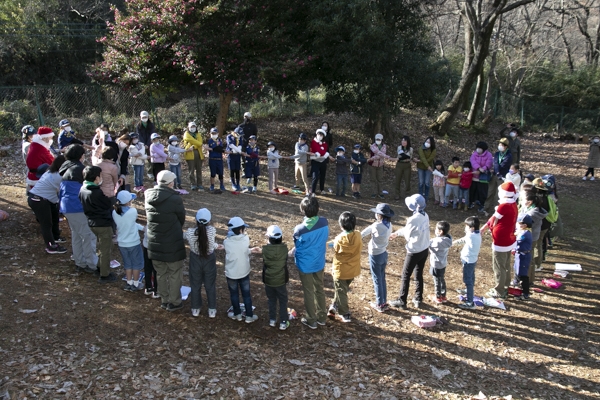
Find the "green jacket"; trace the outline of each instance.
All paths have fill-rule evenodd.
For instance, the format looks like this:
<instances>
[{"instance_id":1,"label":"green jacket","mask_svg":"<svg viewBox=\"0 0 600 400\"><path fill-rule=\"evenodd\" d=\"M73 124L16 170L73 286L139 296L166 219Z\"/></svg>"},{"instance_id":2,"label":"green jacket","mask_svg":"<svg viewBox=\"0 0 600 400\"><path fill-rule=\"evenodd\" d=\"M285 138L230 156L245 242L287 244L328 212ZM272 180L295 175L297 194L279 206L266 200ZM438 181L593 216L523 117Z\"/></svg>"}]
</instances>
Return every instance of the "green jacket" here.
<instances>
[{"instance_id":1,"label":"green jacket","mask_svg":"<svg viewBox=\"0 0 600 400\"><path fill-rule=\"evenodd\" d=\"M185 210L182 199L178 192L164 185L158 185L144 193L147 219L148 256L152 260L167 262L174 262L186 259L186 252L182 228L185 221Z\"/></svg>"},{"instance_id":2,"label":"green jacket","mask_svg":"<svg viewBox=\"0 0 600 400\"><path fill-rule=\"evenodd\" d=\"M417 168L423 170L427 170L429 167L434 168L434 161L436 154L436 150L425 149L421 146L418 151L419 158L420 160L417 164Z\"/></svg>"},{"instance_id":3,"label":"green jacket","mask_svg":"<svg viewBox=\"0 0 600 400\"><path fill-rule=\"evenodd\" d=\"M262 253L264 262L263 271L263 281L266 286L277 287L285 285L289 279L289 273L287 267L288 247L284 244L269 244L262 247Z\"/></svg>"}]
</instances>

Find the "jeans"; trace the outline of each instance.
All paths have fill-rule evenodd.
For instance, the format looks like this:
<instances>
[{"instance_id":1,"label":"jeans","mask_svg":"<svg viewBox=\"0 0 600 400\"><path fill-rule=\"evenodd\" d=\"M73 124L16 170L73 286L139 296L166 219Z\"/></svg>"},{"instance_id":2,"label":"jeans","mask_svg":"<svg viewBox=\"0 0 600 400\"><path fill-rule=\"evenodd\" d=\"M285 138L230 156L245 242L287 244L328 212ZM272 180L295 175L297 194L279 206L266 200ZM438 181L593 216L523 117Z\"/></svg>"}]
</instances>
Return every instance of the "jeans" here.
<instances>
[{"instance_id":1,"label":"jeans","mask_svg":"<svg viewBox=\"0 0 600 400\"><path fill-rule=\"evenodd\" d=\"M72 250L75 264L80 267L89 267L93 269L96 269L98 262L98 258L96 251L97 238L91 230L88 223L88 219L83 212L79 213L65 213L71 232Z\"/></svg>"},{"instance_id":2,"label":"jeans","mask_svg":"<svg viewBox=\"0 0 600 400\"><path fill-rule=\"evenodd\" d=\"M419 186L419 194L421 194L425 199L427 202L429 196L430 184L432 176L432 171L428 170L429 169L424 170L418 168Z\"/></svg>"},{"instance_id":3,"label":"jeans","mask_svg":"<svg viewBox=\"0 0 600 400\"><path fill-rule=\"evenodd\" d=\"M105 277L109 275L110 271L111 252L113 243L112 240L113 230L111 226L107 227L89 227L97 239L98 264L98 268L100 271L100 276Z\"/></svg>"},{"instance_id":4,"label":"jeans","mask_svg":"<svg viewBox=\"0 0 600 400\"><path fill-rule=\"evenodd\" d=\"M312 325L317 321L324 323L326 320L326 308L325 297L323 287L323 270L318 272L305 274L299 271L299 275L302 285L306 317L309 324Z\"/></svg>"},{"instance_id":5,"label":"jeans","mask_svg":"<svg viewBox=\"0 0 600 400\"><path fill-rule=\"evenodd\" d=\"M59 239L59 215L58 204L54 204L43 198L30 194L27 201L31 209L32 209L41 228L42 236L44 240L46 248L56 246L55 239Z\"/></svg>"},{"instance_id":6,"label":"jeans","mask_svg":"<svg viewBox=\"0 0 600 400\"><path fill-rule=\"evenodd\" d=\"M233 309L234 315L241 315L241 310L239 300L239 291L241 290L243 301L245 308L246 317L252 317L253 315L252 302L250 290L250 279L248 274L246 277L238 279L233 279L227 278L228 287L230 294L230 298Z\"/></svg>"},{"instance_id":7,"label":"jeans","mask_svg":"<svg viewBox=\"0 0 600 400\"><path fill-rule=\"evenodd\" d=\"M118 246L123 260L123 265L124 269L128 270L136 270L140 271L144 269L144 260L141 243L137 245L130 247L124 247Z\"/></svg>"},{"instance_id":8,"label":"jeans","mask_svg":"<svg viewBox=\"0 0 600 400\"><path fill-rule=\"evenodd\" d=\"M459 188L458 195L459 200L461 200L463 204L465 204L467 207L469 204L469 188L463 189L464 188Z\"/></svg>"},{"instance_id":9,"label":"jeans","mask_svg":"<svg viewBox=\"0 0 600 400\"><path fill-rule=\"evenodd\" d=\"M152 260L149 259L148 254L147 248L142 246L142 250L144 259L144 271L145 287L148 291L152 291L158 293L157 289L158 283L156 274L156 270L154 268Z\"/></svg>"},{"instance_id":10,"label":"jeans","mask_svg":"<svg viewBox=\"0 0 600 400\"><path fill-rule=\"evenodd\" d=\"M494 288L500 296L506 297L508 293L508 288L511 282L512 273L511 262L511 251L504 252L492 251L492 267L494 275L495 286Z\"/></svg>"},{"instance_id":11,"label":"jeans","mask_svg":"<svg viewBox=\"0 0 600 400\"><path fill-rule=\"evenodd\" d=\"M183 269L183 260L172 262L168 262L153 260L154 269L156 269L159 292L162 303L172 304L177 306L182 303L181 292Z\"/></svg>"},{"instance_id":12,"label":"jeans","mask_svg":"<svg viewBox=\"0 0 600 400\"><path fill-rule=\"evenodd\" d=\"M176 183L178 187L181 185L181 164L173 165L174 164L169 164L170 171L174 173L176 176Z\"/></svg>"},{"instance_id":13,"label":"jeans","mask_svg":"<svg viewBox=\"0 0 600 400\"><path fill-rule=\"evenodd\" d=\"M467 295L467 302L473 302L474 289L475 277L475 270L476 262L472 263L467 263L462 260L463 268L463 281L466 287L467 292L466 297Z\"/></svg>"},{"instance_id":14,"label":"jeans","mask_svg":"<svg viewBox=\"0 0 600 400\"><path fill-rule=\"evenodd\" d=\"M399 299L403 301L406 305L408 296L409 284L409 280L414 270L415 273L415 278L417 286L415 290L414 301L422 301L423 283L423 271L429 253L429 249L426 249L418 253L407 253L402 272L401 287Z\"/></svg>"},{"instance_id":15,"label":"jeans","mask_svg":"<svg viewBox=\"0 0 600 400\"><path fill-rule=\"evenodd\" d=\"M268 300L269 316L269 320L276 320L277 310L277 302L279 302L279 322L282 323L288 321L288 313L287 309L288 299L287 286L285 285L274 287L265 285L265 289Z\"/></svg>"},{"instance_id":16,"label":"jeans","mask_svg":"<svg viewBox=\"0 0 600 400\"><path fill-rule=\"evenodd\" d=\"M337 174L336 177L336 196L345 196L346 189L348 181L348 175L346 174Z\"/></svg>"},{"instance_id":17,"label":"jeans","mask_svg":"<svg viewBox=\"0 0 600 400\"><path fill-rule=\"evenodd\" d=\"M134 183L135 187L138 187L143 186L143 182L144 166L142 165L133 165L134 173Z\"/></svg>"},{"instance_id":18,"label":"jeans","mask_svg":"<svg viewBox=\"0 0 600 400\"><path fill-rule=\"evenodd\" d=\"M387 293L386 278L385 271L388 259L388 255L387 250L386 252L376 255L369 254L369 261L371 274L373 282L376 300L376 305L383 305L387 303Z\"/></svg>"},{"instance_id":19,"label":"jeans","mask_svg":"<svg viewBox=\"0 0 600 400\"><path fill-rule=\"evenodd\" d=\"M340 280L336 280L335 278L333 282L334 286L334 295L333 304L337 309L339 314L344 315L349 314L348 298L347 294L349 290L350 285L354 279Z\"/></svg>"},{"instance_id":20,"label":"jeans","mask_svg":"<svg viewBox=\"0 0 600 400\"><path fill-rule=\"evenodd\" d=\"M437 298L446 296L445 268L437 269L431 266L430 271L431 276L432 274L434 285L435 291L435 295Z\"/></svg>"},{"instance_id":21,"label":"jeans","mask_svg":"<svg viewBox=\"0 0 600 400\"><path fill-rule=\"evenodd\" d=\"M445 202L448 203L450 199L450 195L454 201L453 204L453 208L457 208L458 204L459 192L459 186L457 185L446 184L445 193Z\"/></svg>"},{"instance_id":22,"label":"jeans","mask_svg":"<svg viewBox=\"0 0 600 400\"><path fill-rule=\"evenodd\" d=\"M216 256L214 252L205 258L200 256L193 251L190 251L189 270L189 277L191 289L191 309L202 309L202 300L201 291L202 285L204 285L209 309L216 309L216 279L217 273L216 260Z\"/></svg>"}]
</instances>

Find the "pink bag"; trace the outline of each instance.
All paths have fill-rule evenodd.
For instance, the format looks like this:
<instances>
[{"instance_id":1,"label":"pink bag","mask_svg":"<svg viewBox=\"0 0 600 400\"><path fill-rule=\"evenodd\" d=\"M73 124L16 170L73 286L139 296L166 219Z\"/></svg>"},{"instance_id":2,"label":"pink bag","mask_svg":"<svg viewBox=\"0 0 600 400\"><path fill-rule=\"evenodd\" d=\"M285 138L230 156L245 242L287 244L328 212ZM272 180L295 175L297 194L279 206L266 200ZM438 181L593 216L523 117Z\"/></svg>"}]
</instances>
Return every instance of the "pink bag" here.
<instances>
[{"instance_id":1,"label":"pink bag","mask_svg":"<svg viewBox=\"0 0 600 400\"><path fill-rule=\"evenodd\" d=\"M421 315L419 316L413 316L411 317L411 321L416 325L422 328L427 328L434 327L437 323L436 319L432 318L431 316Z\"/></svg>"},{"instance_id":2,"label":"pink bag","mask_svg":"<svg viewBox=\"0 0 600 400\"><path fill-rule=\"evenodd\" d=\"M559 289L562 285L562 283L553 279L542 279L541 282L544 285L550 288L557 289Z\"/></svg>"}]
</instances>

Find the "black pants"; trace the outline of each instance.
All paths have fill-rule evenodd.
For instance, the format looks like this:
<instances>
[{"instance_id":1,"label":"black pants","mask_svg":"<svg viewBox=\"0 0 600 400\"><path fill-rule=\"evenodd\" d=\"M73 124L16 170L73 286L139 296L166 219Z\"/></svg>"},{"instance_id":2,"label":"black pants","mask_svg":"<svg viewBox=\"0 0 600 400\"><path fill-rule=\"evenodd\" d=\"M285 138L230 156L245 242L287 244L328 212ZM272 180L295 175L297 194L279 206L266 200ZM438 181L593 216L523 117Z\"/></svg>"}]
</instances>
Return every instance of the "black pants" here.
<instances>
[{"instance_id":1,"label":"black pants","mask_svg":"<svg viewBox=\"0 0 600 400\"><path fill-rule=\"evenodd\" d=\"M33 211L40 225L43 238L46 247L53 247L56 245L55 240L59 238L60 233L59 226L59 213L58 204L54 204L43 198L30 194L28 197L28 204Z\"/></svg>"},{"instance_id":2,"label":"black pants","mask_svg":"<svg viewBox=\"0 0 600 400\"><path fill-rule=\"evenodd\" d=\"M488 183L477 182L473 181L470 188L469 195L470 203L473 204L477 203L482 207L484 206L488 193Z\"/></svg>"},{"instance_id":3,"label":"black pants","mask_svg":"<svg viewBox=\"0 0 600 400\"><path fill-rule=\"evenodd\" d=\"M148 256L148 251L146 247L142 246L144 259L145 288L149 291L153 291L158 294L157 290L158 284L157 285L156 271L153 266L152 260Z\"/></svg>"},{"instance_id":4,"label":"black pants","mask_svg":"<svg viewBox=\"0 0 600 400\"><path fill-rule=\"evenodd\" d=\"M428 254L429 249L426 249L418 253L407 253L402 272L400 294L399 298L406 304L408 295L409 283L410 278L414 270L416 285L415 294L413 299L417 301L422 301L423 287L423 273Z\"/></svg>"},{"instance_id":5,"label":"black pants","mask_svg":"<svg viewBox=\"0 0 600 400\"><path fill-rule=\"evenodd\" d=\"M523 289L523 295L528 296L530 295L530 285L529 276L527 275L518 275L517 277L520 282L521 280L522 291ZM534 266L530 266L531 269Z\"/></svg>"},{"instance_id":6,"label":"black pants","mask_svg":"<svg viewBox=\"0 0 600 400\"><path fill-rule=\"evenodd\" d=\"M157 176L159 172L165 170L165 166L164 163L152 163L152 173L154 176L155 183L157 180Z\"/></svg>"},{"instance_id":7,"label":"black pants","mask_svg":"<svg viewBox=\"0 0 600 400\"><path fill-rule=\"evenodd\" d=\"M286 322L288 319L288 313L287 309L288 297L287 288L285 284L277 287L265 286L266 294L268 299L269 317L270 320L276 320L277 302L279 301L279 323Z\"/></svg>"},{"instance_id":8,"label":"black pants","mask_svg":"<svg viewBox=\"0 0 600 400\"><path fill-rule=\"evenodd\" d=\"M586 170L585 177L587 177L589 175L594 176L594 168L588 167L587 172Z\"/></svg>"},{"instance_id":9,"label":"black pants","mask_svg":"<svg viewBox=\"0 0 600 400\"><path fill-rule=\"evenodd\" d=\"M321 191L325 190L324 189L326 176L327 167L327 163L325 161L321 162L316 161L312 160L311 163L311 178L312 176L311 189L314 194L316 191L317 185L318 183Z\"/></svg>"}]
</instances>

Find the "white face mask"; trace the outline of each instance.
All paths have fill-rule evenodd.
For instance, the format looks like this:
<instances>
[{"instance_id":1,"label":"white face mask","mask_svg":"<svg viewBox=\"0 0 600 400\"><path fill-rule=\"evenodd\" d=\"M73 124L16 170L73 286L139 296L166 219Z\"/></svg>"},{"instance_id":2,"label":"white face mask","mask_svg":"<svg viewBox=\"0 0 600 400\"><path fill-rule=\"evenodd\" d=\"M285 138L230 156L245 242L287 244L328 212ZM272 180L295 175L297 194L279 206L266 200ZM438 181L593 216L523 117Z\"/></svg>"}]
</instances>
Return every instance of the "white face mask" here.
<instances>
[{"instance_id":1,"label":"white face mask","mask_svg":"<svg viewBox=\"0 0 600 400\"><path fill-rule=\"evenodd\" d=\"M328 128L327 125L323 125L321 128L322 130L327 131Z\"/></svg>"},{"instance_id":2,"label":"white face mask","mask_svg":"<svg viewBox=\"0 0 600 400\"><path fill-rule=\"evenodd\" d=\"M595 143L599 143L600 141L600 139L597 138L592 141Z\"/></svg>"},{"instance_id":3,"label":"white face mask","mask_svg":"<svg viewBox=\"0 0 600 400\"><path fill-rule=\"evenodd\" d=\"M132 143L135 144L136 144L140 141L138 139L134 139Z\"/></svg>"},{"instance_id":4,"label":"white face mask","mask_svg":"<svg viewBox=\"0 0 600 400\"><path fill-rule=\"evenodd\" d=\"M107 131L102 131L99 133L105 137L107 136L109 132Z\"/></svg>"},{"instance_id":5,"label":"white face mask","mask_svg":"<svg viewBox=\"0 0 600 400\"><path fill-rule=\"evenodd\" d=\"M356 150L353 150L355 154L359 154L360 152L360 150L358 149L354 149Z\"/></svg>"},{"instance_id":6,"label":"white face mask","mask_svg":"<svg viewBox=\"0 0 600 400\"><path fill-rule=\"evenodd\" d=\"M467 235L471 233L471 231L470 227L466 226L465 227L465 234L467 234Z\"/></svg>"},{"instance_id":7,"label":"white face mask","mask_svg":"<svg viewBox=\"0 0 600 400\"><path fill-rule=\"evenodd\" d=\"M431 146L432 145L428 142L425 142L424 145L425 148L430 148Z\"/></svg>"},{"instance_id":8,"label":"white face mask","mask_svg":"<svg viewBox=\"0 0 600 400\"><path fill-rule=\"evenodd\" d=\"M378 140L380 139L376 140L375 139L375 143L378 145L380 145L382 142L382 140Z\"/></svg>"},{"instance_id":9,"label":"white face mask","mask_svg":"<svg viewBox=\"0 0 600 400\"><path fill-rule=\"evenodd\" d=\"M269 147L268 150L272 152L276 149L273 147Z\"/></svg>"},{"instance_id":10,"label":"white face mask","mask_svg":"<svg viewBox=\"0 0 600 400\"><path fill-rule=\"evenodd\" d=\"M477 148L476 151L478 154L482 154L483 153L483 149L479 148Z\"/></svg>"},{"instance_id":11,"label":"white face mask","mask_svg":"<svg viewBox=\"0 0 600 400\"><path fill-rule=\"evenodd\" d=\"M196 127L190 127L189 130L190 133L195 133L196 131Z\"/></svg>"},{"instance_id":12,"label":"white face mask","mask_svg":"<svg viewBox=\"0 0 600 400\"><path fill-rule=\"evenodd\" d=\"M337 156L344 156L344 152L337 152Z\"/></svg>"},{"instance_id":13,"label":"white face mask","mask_svg":"<svg viewBox=\"0 0 600 400\"><path fill-rule=\"evenodd\" d=\"M148 121L148 117L142 117L141 120L143 122L147 122Z\"/></svg>"},{"instance_id":14,"label":"white face mask","mask_svg":"<svg viewBox=\"0 0 600 400\"><path fill-rule=\"evenodd\" d=\"M100 186L104 183L102 182L104 181L100 180L97 185Z\"/></svg>"},{"instance_id":15,"label":"white face mask","mask_svg":"<svg viewBox=\"0 0 600 400\"><path fill-rule=\"evenodd\" d=\"M72 132L72 128L69 126L65 126L63 129L68 132Z\"/></svg>"},{"instance_id":16,"label":"white face mask","mask_svg":"<svg viewBox=\"0 0 600 400\"><path fill-rule=\"evenodd\" d=\"M498 148L499 151L502 152L506 149L505 148L503 145L499 145Z\"/></svg>"},{"instance_id":17,"label":"white face mask","mask_svg":"<svg viewBox=\"0 0 600 400\"><path fill-rule=\"evenodd\" d=\"M509 134L511 138L513 138L517 136L516 132L512 131L514 132L510 132L510 134Z\"/></svg>"},{"instance_id":18,"label":"white face mask","mask_svg":"<svg viewBox=\"0 0 600 400\"><path fill-rule=\"evenodd\" d=\"M177 146L179 144L177 143L179 142L176 141L172 142L173 147L174 146Z\"/></svg>"},{"instance_id":19,"label":"white face mask","mask_svg":"<svg viewBox=\"0 0 600 400\"><path fill-rule=\"evenodd\" d=\"M470 171L470 168L466 167L464 169L465 173L466 172Z\"/></svg>"},{"instance_id":20,"label":"white face mask","mask_svg":"<svg viewBox=\"0 0 600 400\"><path fill-rule=\"evenodd\" d=\"M218 135L216 134L211 134L211 138L214 140L216 140L218 137Z\"/></svg>"}]
</instances>

